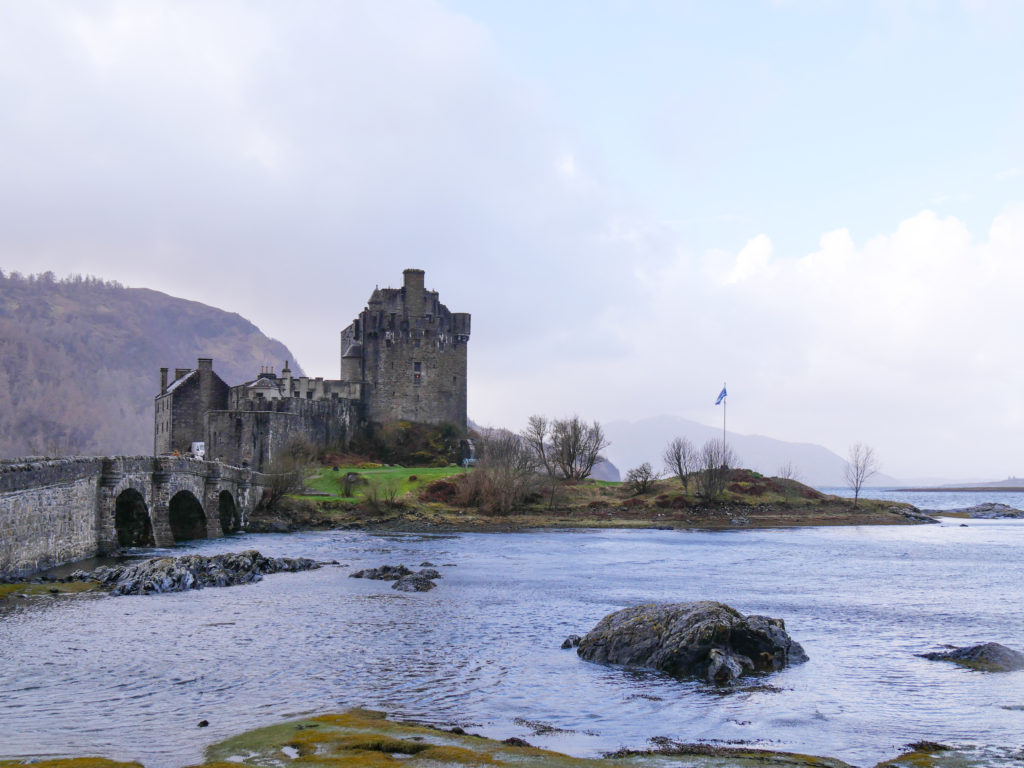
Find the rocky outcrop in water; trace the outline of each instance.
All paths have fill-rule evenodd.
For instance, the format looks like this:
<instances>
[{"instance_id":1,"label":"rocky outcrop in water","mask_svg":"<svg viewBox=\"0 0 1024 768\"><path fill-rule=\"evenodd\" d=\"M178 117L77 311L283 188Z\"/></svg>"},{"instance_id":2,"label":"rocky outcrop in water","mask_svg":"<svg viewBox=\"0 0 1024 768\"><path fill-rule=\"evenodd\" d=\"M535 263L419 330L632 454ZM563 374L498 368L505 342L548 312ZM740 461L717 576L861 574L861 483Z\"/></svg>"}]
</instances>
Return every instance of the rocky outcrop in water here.
<instances>
[{"instance_id":1,"label":"rocky outcrop in water","mask_svg":"<svg viewBox=\"0 0 1024 768\"><path fill-rule=\"evenodd\" d=\"M997 643L990 642L966 647L955 647L947 651L918 654L921 658L933 660L949 661L968 668L984 671L1001 672L1024 669L1024 654Z\"/></svg>"},{"instance_id":2,"label":"rocky outcrop in water","mask_svg":"<svg viewBox=\"0 0 1024 768\"><path fill-rule=\"evenodd\" d=\"M396 566L384 565L377 568L360 570L350 574L350 578L360 578L395 581L391 589L408 592L422 592L432 590L436 585L433 580L441 577L440 573L432 568L426 568L416 572L401 564Z\"/></svg>"},{"instance_id":3,"label":"rocky outcrop in water","mask_svg":"<svg viewBox=\"0 0 1024 768\"><path fill-rule=\"evenodd\" d=\"M98 580L102 586L111 588L110 595L148 594L179 592L207 587L221 587L258 582L267 574L281 572L294 572L319 568L321 563L305 558L269 558L255 550L207 556L196 555L156 558L124 565L98 568L92 571L78 571L71 575L76 580Z\"/></svg>"},{"instance_id":4,"label":"rocky outcrop in water","mask_svg":"<svg viewBox=\"0 0 1024 768\"><path fill-rule=\"evenodd\" d=\"M944 510L920 510L929 515L954 515L979 519L1024 518L1024 511L1015 508L1001 503L990 502L968 507Z\"/></svg>"},{"instance_id":5,"label":"rocky outcrop in water","mask_svg":"<svg viewBox=\"0 0 1024 768\"><path fill-rule=\"evenodd\" d=\"M757 615L746 616L721 602L702 601L676 604L645 604L625 609L606 616L580 642L577 652L584 659L597 662L640 666L658 669L677 676L697 678L720 684L727 683L744 674L755 672L770 672L808 659L802 647L788 636L783 620Z\"/></svg>"}]
</instances>

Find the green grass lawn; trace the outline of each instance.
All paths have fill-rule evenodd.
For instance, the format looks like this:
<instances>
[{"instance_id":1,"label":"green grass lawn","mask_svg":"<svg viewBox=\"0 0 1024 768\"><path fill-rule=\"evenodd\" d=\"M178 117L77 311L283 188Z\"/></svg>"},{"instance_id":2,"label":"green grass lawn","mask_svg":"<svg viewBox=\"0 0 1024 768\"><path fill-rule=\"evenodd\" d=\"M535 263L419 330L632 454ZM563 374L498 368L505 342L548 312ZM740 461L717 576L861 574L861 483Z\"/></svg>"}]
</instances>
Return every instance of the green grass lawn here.
<instances>
[{"instance_id":1,"label":"green grass lawn","mask_svg":"<svg viewBox=\"0 0 1024 768\"><path fill-rule=\"evenodd\" d=\"M306 487L317 492L329 494L339 500L358 502L372 495L376 491L378 497L394 491L397 497L409 492L417 492L424 486L436 480L468 471L460 467L415 467L411 468L390 466L365 469L349 466L339 466L338 471L334 471L332 467L320 467L313 471L305 480ZM356 473L366 480L366 484L353 485L353 496L343 496L343 479L346 473Z\"/></svg>"}]
</instances>

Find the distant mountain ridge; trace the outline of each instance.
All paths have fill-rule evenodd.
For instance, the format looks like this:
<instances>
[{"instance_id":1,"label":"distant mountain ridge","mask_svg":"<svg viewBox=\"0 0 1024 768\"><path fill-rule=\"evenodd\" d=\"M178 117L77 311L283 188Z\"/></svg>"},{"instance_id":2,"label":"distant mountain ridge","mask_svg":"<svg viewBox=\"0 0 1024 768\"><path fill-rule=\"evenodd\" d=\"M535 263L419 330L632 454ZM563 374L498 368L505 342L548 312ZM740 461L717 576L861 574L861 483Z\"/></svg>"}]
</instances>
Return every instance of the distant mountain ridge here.
<instances>
[{"instance_id":1,"label":"distant mountain ridge","mask_svg":"<svg viewBox=\"0 0 1024 768\"><path fill-rule=\"evenodd\" d=\"M67 454L151 454L153 449L153 402L159 388L159 367L195 367L197 357L213 357L216 372L231 385L253 378L261 365L290 361L293 372L302 376L298 363L285 345L264 335L254 324L237 314L143 288L130 288L93 278L55 279L52 273L28 277L0 275L0 457Z\"/></svg>"},{"instance_id":2,"label":"distant mountain ridge","mask_svg":"<svg viewBox=\"0 0 1024 768\"><path fill-rule=\"evenodd\" d=\"M770 476L777 475L781 466L790 461L798 473L797 479L806 484L818 487L841 487L847 485L843 475L846 464L845 459L826 448L817 444L788 442L758 435L745 435L727 432L728 444L737 455L740 465ZM616 421L605 424L605 431L612 445L604 452L617 466L626 470L647 462L657 469L662 467L662 451L673 437L686 437L699 448L709 439L721 439L723 430L676 416L658 416L630 422ZM872 486L886 486L899 484L897 480L879 471L867 483Z\"/></svg>"}]
</instances>

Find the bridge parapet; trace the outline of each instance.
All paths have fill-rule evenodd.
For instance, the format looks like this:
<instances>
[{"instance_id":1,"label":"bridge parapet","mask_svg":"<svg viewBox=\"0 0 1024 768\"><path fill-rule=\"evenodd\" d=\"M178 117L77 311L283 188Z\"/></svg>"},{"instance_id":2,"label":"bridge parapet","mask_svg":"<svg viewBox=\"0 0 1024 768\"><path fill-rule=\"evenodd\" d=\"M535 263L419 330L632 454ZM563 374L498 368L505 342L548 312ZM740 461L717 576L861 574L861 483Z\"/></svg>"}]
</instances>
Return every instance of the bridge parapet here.
<instances>
[{"instance_id":1,"label":"bridge parapet","mask_svg":"<svg viewBox=\"0 0 1024 768\"><path fill-rule=\"evenodd\" d=\"M163 456L117 456L103 457L30 458L0 462L0 575L19 575L99 554L111 554L121 546L136 545L170 546L182 538L219 536L243 526L261 496L266 478L248 469L189 457ZM177 495L191 505L192 527L172 526L172 500Z\"/></svg>"}]
</instances>

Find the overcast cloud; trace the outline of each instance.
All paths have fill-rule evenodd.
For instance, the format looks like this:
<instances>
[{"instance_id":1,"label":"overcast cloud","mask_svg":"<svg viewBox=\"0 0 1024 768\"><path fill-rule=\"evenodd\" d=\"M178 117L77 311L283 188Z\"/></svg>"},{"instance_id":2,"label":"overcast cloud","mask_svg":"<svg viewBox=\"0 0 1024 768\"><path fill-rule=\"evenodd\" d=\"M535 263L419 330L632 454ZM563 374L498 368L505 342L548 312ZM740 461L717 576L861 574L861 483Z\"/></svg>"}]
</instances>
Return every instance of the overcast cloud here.
<instances>
[{"instance_id":1,"label":"overcast cloud","mask_svg":"<svg viewBox=\"0 0 1024 768\"><path fill-rule=\"evenodd\" d=\"M478 422L519 428L534 411L611 420L673 414L715 424L714 396L727 379L731 430L826 445L842 455L855 439L874 445L890 476L996 479L1023 472L1024 388L1017 301L1024 276L1024 62L1020 5L996 3L753 3L741 17L705 4L500 4L406 0L354 2L9 2L0 5L0 268L92 274L205 302L242 314L290 347L310 375L338 376L338 332L358 313L376 284L398 286L405 267L420 267L451 310L473 313L469 415Z\"/></svg>"}]
</instances>

